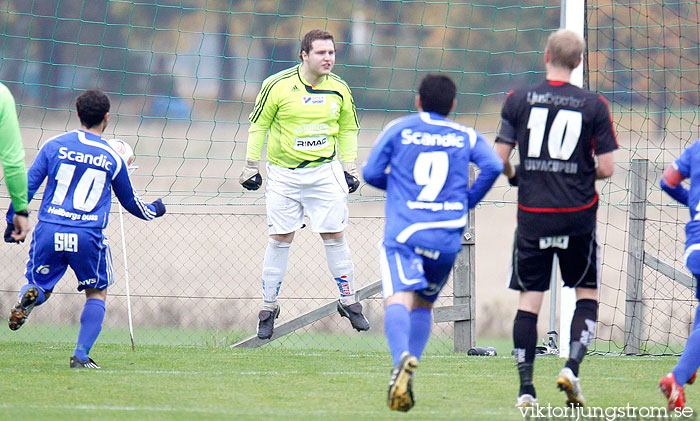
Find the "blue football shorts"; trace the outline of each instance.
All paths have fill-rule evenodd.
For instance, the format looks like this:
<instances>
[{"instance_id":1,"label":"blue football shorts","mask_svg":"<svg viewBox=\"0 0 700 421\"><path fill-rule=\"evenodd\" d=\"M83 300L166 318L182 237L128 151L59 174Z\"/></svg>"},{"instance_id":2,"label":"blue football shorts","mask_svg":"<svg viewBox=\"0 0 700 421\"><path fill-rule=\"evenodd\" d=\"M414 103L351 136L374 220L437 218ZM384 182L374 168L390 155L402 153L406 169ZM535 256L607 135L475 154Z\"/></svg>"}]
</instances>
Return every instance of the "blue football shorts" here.
<instances>
[{"instance_id":1,"label":"blue football shorts","mask_svg":"<svg viewBox=\"0 0 700 421\"><path fill-rule=\"evenodd\" d=\"M39 221L34 230L25 275L29 283L36 285L46 291L52 291L65 272L68 266L72 268L78 280L77 290L81 291L88 288L104 289L113 284L113 265L108 241L100 228L80 228L64 225L47 223Z\"/></svg>"},{"instance_id":2,"label":"blue football shorts","mask_svg":"<svg viewBox=\"0 0 700 421\"><path fill-rule=\"evenodd\" d=\"M696 279L700 286L700 238L696 238L693 236L686 239L686 247L684 255L684 264ZM700 299L700 289L696 286L696 298Z\"/></svg>"},{"instance_id":3,"label":"blue football shorts","mask_svg":"<svg viewBox=\"0 0 700 421\"><path fill-rule=\"evenodd\" d=\"M430 302L435 302L446 283L458 253L446 253L403 245L399 246L380 244L380 261L383 297L386 299L399 291L413 291L422 298Z\"/></svg>"}]
</instances>

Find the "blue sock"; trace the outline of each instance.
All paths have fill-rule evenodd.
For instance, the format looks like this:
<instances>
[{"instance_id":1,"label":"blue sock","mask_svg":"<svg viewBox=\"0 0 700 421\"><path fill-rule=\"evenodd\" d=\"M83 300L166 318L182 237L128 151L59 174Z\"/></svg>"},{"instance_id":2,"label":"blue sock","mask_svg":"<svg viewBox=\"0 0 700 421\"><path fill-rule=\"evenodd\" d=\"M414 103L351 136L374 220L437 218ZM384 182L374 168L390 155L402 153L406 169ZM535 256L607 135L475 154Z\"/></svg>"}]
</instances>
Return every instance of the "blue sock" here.
<instances>
[{"instance_id":1,"label":"blue sock","mask_svg":"<svg viewBox=\"0 0 700 421\"><path fill-rule=\"evenodd\" d=\"M694 327L687 341L687 343L680 359L673 371L673 373L677 383L682 387L687 381L700 366L700 328L698 328L698 319L700 316L700 307L696 310L695 323Z\"/></svg>"},{"instance_id":2,"label":"blue sock","mask_svg":"<svg viewBox=\"0 0 700 421\"><path fill-rule=\"evenodd\" d=\"M432 313L430 309L426 308L416 308L410 312L410 327L409 350L410 353L420 359L429 339L432 325Z\"/></svg>"},{"instance_id":3,"label":"blue sock","mask_svg":"<svg viewBox=\"0 0 700 421\"><path fill-rule=\"evenodd\" d=\"M74 354L79 360L84 361L88 360L88 355L98 336L101 330L105 314L105 302L99 299L93 298L87 300L80 318L81 326L76 347Z\"/></svg>"},{"instance_id":4,"label":"blue sock","mask_svg":"<svg viewBox=\"0 0 700 421\"><path fill-rule=\"evenodd\" d=\"M391 304L385 308L385 312L384 327L387 340L392 356L393 363L395 367L398 365L402 353L409 350L409 336L411 328L411 323L409 311L403 304Z\"/></svg>"},{"instance_id":5,"label":"blue sock","mask_svg":"<svg viewBox=\"0 0 700 421\"><path fill-rule=\"evenodd\" d=\"M25 284L21 289L21 290L19 294L20 299L30 287L34 287L38 290L38 294L37 298L35 302L35 306L38 306L45 302L45 295L43 290L35 285L31 284Z\"/></svg>"}]
</instances>

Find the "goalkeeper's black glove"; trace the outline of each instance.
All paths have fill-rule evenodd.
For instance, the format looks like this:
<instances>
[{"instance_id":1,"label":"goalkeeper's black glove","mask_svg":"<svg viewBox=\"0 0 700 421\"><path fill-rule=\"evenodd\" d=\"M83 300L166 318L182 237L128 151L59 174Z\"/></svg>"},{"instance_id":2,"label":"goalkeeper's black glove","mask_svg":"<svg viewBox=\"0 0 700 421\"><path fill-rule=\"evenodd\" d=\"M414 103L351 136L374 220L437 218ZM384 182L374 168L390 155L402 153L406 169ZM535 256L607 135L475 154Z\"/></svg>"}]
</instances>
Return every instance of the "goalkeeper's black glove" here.
<instances>
[{"instance_id":1,"label":"goalkeeper's black glove","mask_svg":"<svg viewBox=\"0 0 700 421\"><path fill-rule=\"evenodd\" d=\"M239 178L239 182L245 189L250 190L258 190L262 184L262 178L259 172L259 167L260 161L248 159L244 168Z\"/></svg>"},{"instance_id":2,"label":"goalkeeper's black glove","mask_svg":"<svg viewBox=\"0 0 700 421\"><path fill-rule=\"evenodd\" d=\"M349 189L349 193L354 193L359 187L360 183L359 178L359 174L357 170L354 162L342 162L344 173L345 179Z\"/></svg>"},{"instance_id":3,"label":"goalkeeper's black glove","mask_svg":"<svg viewBox=\"0 0 700 421\"><path fill-rule=\"evenodd\" d=\"M513 177L509 178L508 179L509 185L515 187L517 187L519 183L519 178L518 174L520 170L520 165L515 165L514 168L514 173Z\"/></svg>"},{"instance_id":4,"label":"goalkeeper's black glove","mask_svg":"<svg viewBox=\"0 0 700 421\"><path fill-rule=\"evenodd\" d=\"M12 222L8 222L4 235L5 242L12 243L21 243L25 240L30 228L28 219L29 215L28 209L23 211L15 212ZM14 235L20 238L19 240L12 236Z\"/></svg>"},{"instance_id":5,"label":"goalkeeper's black glove","mask_svg":"<svg viewBox=\"0 0 700 421\"><path fill-rule=\"evenodd\" d=\"M156 217L160 217L163 216L166 212L166 208L164 204L163 203L161 198L158 199L151 203L151 205L155 207L156 211Z\"/></svg>"},{"instance_id":6,"label":"goalkeeper's black glove","mask_svg":"<svg viewBox=\"0 0 700 421\"><path fill-rule=\"evenodd\" d=\"M14 231L15 227L13 223L7 223L7 225L6 229L4 233L4 241L8 243L17 243L17 242L11 235Z\"/></svg>"}]
</instances>

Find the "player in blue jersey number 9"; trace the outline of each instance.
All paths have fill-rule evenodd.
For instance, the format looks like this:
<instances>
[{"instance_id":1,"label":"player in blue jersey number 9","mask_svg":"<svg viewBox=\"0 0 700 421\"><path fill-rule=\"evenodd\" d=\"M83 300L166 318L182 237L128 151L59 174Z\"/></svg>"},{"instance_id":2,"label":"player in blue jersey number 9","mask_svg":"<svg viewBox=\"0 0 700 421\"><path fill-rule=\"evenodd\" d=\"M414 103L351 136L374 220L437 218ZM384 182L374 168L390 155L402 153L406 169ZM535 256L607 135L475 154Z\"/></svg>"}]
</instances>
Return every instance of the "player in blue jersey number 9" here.
<instances>
[{"instance_id":1,"label":"player in blue jersey number 9","mask_svg":"<svg viewBox=\"0 0 700 421\"><path fill-rule=\"evenodd\" d=\"M413 408L412 377L429 338L432 323L431 310L447 279L461 246L461 235L467 223L468 211L480 201L503 169L503 164L482 135L472 128L463 126L446 118L455 106L456 86L446 75L427 75L421 83L415 106L420 112L394 120L385 127L363 168L363 175L366 182L387 192L385 237L380 247L380 262L383 294L385 302L385 332L392 356L394 367L389 384L388 405L391 409L405 412ZM469 183L470 162L474 163L482 170L470 188Z\"/></svg>"}]
</instances>

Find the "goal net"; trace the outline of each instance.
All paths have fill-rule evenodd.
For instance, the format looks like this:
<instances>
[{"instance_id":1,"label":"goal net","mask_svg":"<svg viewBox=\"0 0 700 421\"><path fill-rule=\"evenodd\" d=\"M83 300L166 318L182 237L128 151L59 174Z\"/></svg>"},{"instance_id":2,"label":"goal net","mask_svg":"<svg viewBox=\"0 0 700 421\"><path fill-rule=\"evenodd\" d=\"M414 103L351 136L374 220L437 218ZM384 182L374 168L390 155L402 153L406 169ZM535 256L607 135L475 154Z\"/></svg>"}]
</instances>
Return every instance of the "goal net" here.
<instances>
[{"instance_id":1,"label":"goal net","mask_svg":"<svg viewBox=\"0 0 700 421\"><path fill-rule=\"evenodd\" d=\"M237 181L244 160L249 114L263 79L296 64L300 37L311 28L325 28L335 34L338 53L335 70L351 87L361 123L359 164L386 123L413 110L415 88L425 74L438 71L450 75L459 87L455 120L474 127L492 141L498 128L500 107L507 91L543 79L543 51L547 36L560 25L560 1L383 1L271 2L267 0L186 2L181 0L89 2L78 0L0 1L0 78L16 97L28 164L46 139L78 126L73 103L82 90L99 87L113 102L106 136L124 139L135 149L137 169L132 178L138 191L147 199L163 197L170 214L149 224L126 216L125 227L136 343L227 345L254 332L261 298L261 267L267 239L263 193L243 191ZM616 154L616 175L599 186L601 197L599 215L604 271L596 352L620 352L624 348L627 294L630 188L632 159L645 158L650 161L645 250L682 272L683 226L688 213L659 192L658 179L662 169L696 138L699 71L698 6L695 2L636 2L629 4L587 1L585 83L608 98L621 148ZM476 211L477 335L486 337L510 335L516 296L506 290L506 270L514 225L516 192L500 179ZM645 266L643 277L642 353L676 353L681 350L694 315L694 291ZM281 322L336 298L338 289L329 275L320 238L302 229L295 239L280 296ZM378 280L377 245L383 235L383 193L364 184L350 199L351 221L347 231L359 287ZM373 329L360 339L337 314L273 344L292 347L339 347L384 350L381 298L377 296L364 302ZM72 274L67 274L45 306L32 313L31 322L12 338L73 341L82 303ZM22 283L28 245L1 247L0 310L8 312ZM124 342L127 317L124 282L120 280L111 288L103 342ZM114 214L107 231L118 276L123 272L119 225ZM451 327L440 324L428 349L451 349ZM451 305L449 285L438 304ZM539 331L547 329L545 310Z\"/></svg>"}]
</instances>

